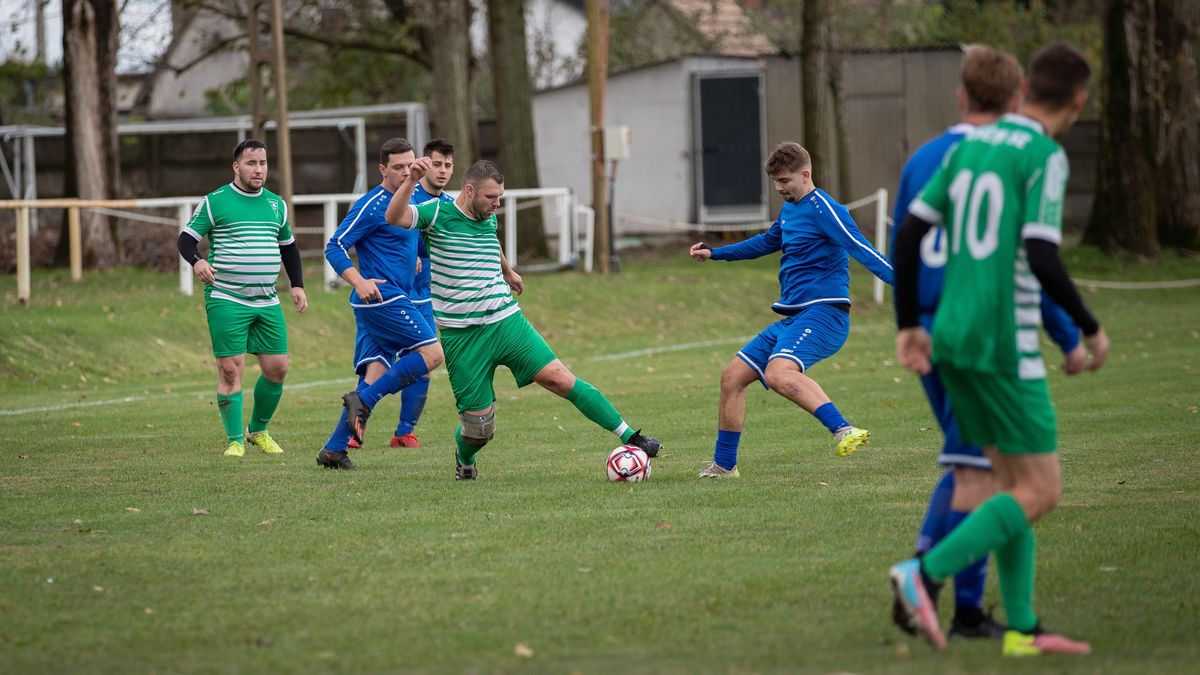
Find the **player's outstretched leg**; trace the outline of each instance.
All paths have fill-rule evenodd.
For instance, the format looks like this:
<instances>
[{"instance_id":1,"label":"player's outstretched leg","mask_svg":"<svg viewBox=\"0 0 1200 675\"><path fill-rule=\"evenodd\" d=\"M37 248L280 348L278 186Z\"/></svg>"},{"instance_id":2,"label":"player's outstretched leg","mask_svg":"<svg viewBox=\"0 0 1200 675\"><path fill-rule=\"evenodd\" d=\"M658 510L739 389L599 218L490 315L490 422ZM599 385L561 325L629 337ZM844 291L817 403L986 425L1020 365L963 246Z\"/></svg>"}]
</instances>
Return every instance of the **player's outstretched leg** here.
<instances>
[{"instance_id":1,"label":"player's outstretched leg","mask_svg":"<svg viewBox=\"0 0 1200 675\"><path fill-rule=\"evenodd\" d=\"M928 589L935 586L922 571L920 558L913 558L894 565L888 572L896 602L905 610L907 620L902 624L898 621L898 625L907 632L920 631L936 649L943 650L946 646L946 640L940 629L937 612Z\"/></svg>"},{"instance_id":2,"label":"player's outstretched leg","mask_svg":"<svg viewBox=\"0 0 1200 675\"><path fill-rule=\"evenodd\" d=\"M534 377L534 381L548 390L568 400L588 419L617 436L622 443L640 448L651 458L656 457L663 446L657 439L643 434L626 423L616 409L601 392L589 383L573 375L559 360L556 359L539 371Z\"/></svg>"}]
</instances>

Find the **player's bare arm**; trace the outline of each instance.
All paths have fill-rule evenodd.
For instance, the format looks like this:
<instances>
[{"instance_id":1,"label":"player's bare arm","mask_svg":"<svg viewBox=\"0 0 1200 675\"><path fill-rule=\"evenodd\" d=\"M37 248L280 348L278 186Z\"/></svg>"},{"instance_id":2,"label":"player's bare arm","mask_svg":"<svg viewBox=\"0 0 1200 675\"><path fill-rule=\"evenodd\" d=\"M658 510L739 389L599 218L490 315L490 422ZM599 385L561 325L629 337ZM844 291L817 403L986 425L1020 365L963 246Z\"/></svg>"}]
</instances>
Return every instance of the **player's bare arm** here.
<instances>
[{"instance_id":1,"label":"player's bare arm","mask_svg":"<svg viewBox=\"0 0 1200 675\"><path fill-rule=\"evenodd\" d=\"M431 169L431 160L427 157L422 157L415 160L409 168L409 174L393 196L385 213L385 220L391 225L407 228L411 228L414 224L413 213L409 203L418 182Z\"/></svg>"},{"instance_id":2,"label":"player's bare arm","mask_svg":"<svg viewBox=\"0 0 1200 675\"><path fill-rule=\"evenodd\" d=\"M522 294L524 289L522 277L511 267L502 251L500 252L500 262L504 280L508 283L513 293L517 295Z\"/></svg>"}]
</instances>

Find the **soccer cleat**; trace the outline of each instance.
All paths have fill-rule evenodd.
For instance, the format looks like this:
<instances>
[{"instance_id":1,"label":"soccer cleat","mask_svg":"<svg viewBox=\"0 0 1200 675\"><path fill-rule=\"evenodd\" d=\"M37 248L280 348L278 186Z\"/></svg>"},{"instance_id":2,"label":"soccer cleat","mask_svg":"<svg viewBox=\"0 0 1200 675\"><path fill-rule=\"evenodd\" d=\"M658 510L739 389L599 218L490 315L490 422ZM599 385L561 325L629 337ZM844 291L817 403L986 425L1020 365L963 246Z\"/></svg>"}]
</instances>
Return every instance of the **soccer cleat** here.
<instances>
[{"instance_id":1,"label":"soccer cleat","mask_svg":"<svg viewBox=\"0 0 1200 675\"><path fill-rule=\"evenodd\" d=\"M351 430L351 439L361 444L364 438L365 426L371 411L363 403L357 391L350 391L342 397L346 413L348 425Z\"/></svg>"},{"instance_id":2,"label":"soccer cleat","mask_svg":"<svg viewBox=\"0 0 1200 675\"><path fill-rule=\"evenodd\" d=\"M842 429L835 433L836 449L836 455L844 457L849 456L859 447L867 443L870 435L869 431L850 426Z\"/></svg>"},{"instance_id":3,"label":"soccer cleat","mask_svg":"<svg viewBox=\"0 0 1200 675\"><path fill-rule=\"evenodd\" d=\"M347 452L339 452L327 450L323 450L318 453L316 460L317 464L329 469L356 470L356 468L349 458Z\"/></svg>"},{"instance_id":4,"label":"soccer cleat","mask_svg":"<svg viewBox=\"0 0 1200 675\"><path fill-rule=\"evenodd\" d=\"M906 624L921 631L936 650L946 649L946 639L940 629L937 613L932 600L926 590L921 572L919 559L913 558L894 565L888 572L896 599L900 602L908 619ZM898 626L904 631L905 625L897 621Z\"/></svg>"},{"instance_id":5,"label":"soccer cleat","mask_svg":"<svg viewBox=\"0 0 1200 675\"><path fill-rule=\"evenodd\" d=\"M990 612L984 612L977 610L981 616L966 618L956 614L952 620L947 636L950 639L958 638L969 639L1001 639L1006 631L1005 626L996 621Z\"/></svg>"},{"instance_id":6,"label":"soccer cleat","mask_svg":"<svg viewBox=\"0 0 1200 675\"><path fill-rule=\"evenodd\" d=\"M697 475L702 478L739 478L740 474L736 466L730 469L723 468L714 461L699 471Z\"/></svg>"},{"instance_id":7,"label":"soccer cleat","mask_svg":"<svg viewBox=\"0 0 1200 675\"><path fill-rule=\"evenodd\" d=\"M347 447L353 449L358 449L362 447L363 444L351 437L347 441Z\"/></svg>"},{"instance_id":8,"label":"soccer cleat","mask_svg":"<svg viewBox=\"0 0 1200 675\"><path fill-rule=\"evenodd\" d=\"M466 480L473 480L477 479L477 468L475 464L464 465L459 462L456 455L455 481Z\"/></svg>"},{"instance_id":9,"label":"soccer cleat","mask_svg":"<svg viewBox=\"0 0 1200 675\"><path fill-rule=\"evenodd\" d=\"M243 457L245 454L245 448L242 442L236 441L230 441L227 448L224 452L223 455L227 457Z\"/></svg>"},{"instance_id":10,"label":"soccer cleat","mask_svg":"<svg viewBox=\"0 0 1200 675\"><path fill-rule=\"evenodd\" d=\"M419 440L415 435L411 433L395 436L391 439L390 444L391 447L396 448L404 447L417 449L421 448Z\"/></svg>"},{"instance_id":11,"label":"soccer cleat","mask_svg":"<svg viewBox=\"0 0 1200 675\"><path fill-rule=\"evenodd\" d=\"M1071 640L1061 635L1043 632L1039 628L1035 628L1033 633L1026 634L1015 630L1008 630L1004 633L1003 642L1003 656L1033 656L1047 654L1060 654L1081 655L1090 653L1090 643Z\"/></svg>"},{"instance_id":12,"label":"soccer cleat","mask_svg":"<svg viewBox=\"0 0 1200 675\"><path fill-rule=\"evenodd\" d=\"M269 432L265 431L252 433L246 437L246 442L251 445L257 446L263 453L270 454L281 454L285 451L270 437Z\"/></svg>"},{"instance_id":13,"label":"soccer cleat","mask_svg":"<svg viewBox=\"0 0 1200 675\"><path fill-rule=\"evenodd\" d=\"M662 446L661 442L652 437L642 435L641 430L637 430L629 439L625 444L635 446L643 450L649 458L653 458L657 456Z\"/></svg>"}]
</instances>

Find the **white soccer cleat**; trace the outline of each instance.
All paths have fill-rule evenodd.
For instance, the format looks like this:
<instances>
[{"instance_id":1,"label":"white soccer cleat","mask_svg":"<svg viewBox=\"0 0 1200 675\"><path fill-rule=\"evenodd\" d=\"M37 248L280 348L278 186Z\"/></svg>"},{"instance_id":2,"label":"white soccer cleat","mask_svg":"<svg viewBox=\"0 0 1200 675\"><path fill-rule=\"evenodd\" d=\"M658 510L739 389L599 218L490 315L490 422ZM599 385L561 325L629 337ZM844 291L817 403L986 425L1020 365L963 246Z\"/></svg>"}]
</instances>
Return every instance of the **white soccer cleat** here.
<instances>
[{"instance_id":1,"label":"white soccer cleat","mask_svg":"<svg viewBox=\"0 0 1200 675\"><path fill-rule=\"evenodd\" d=\"M725 469L719 465L714 461L709 464L698 472L698 476L702 478L736 478L741 477L736 465L731 469Z\"/></svg>"}]
</instances>

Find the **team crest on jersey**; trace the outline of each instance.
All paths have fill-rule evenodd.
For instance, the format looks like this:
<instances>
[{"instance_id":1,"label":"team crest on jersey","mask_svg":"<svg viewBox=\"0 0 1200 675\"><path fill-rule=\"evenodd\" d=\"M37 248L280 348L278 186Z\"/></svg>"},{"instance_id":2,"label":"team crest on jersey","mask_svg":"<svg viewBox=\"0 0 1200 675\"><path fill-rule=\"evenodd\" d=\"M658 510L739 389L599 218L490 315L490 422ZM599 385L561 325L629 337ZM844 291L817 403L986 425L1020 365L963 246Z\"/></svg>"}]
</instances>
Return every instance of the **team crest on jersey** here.
<instances>
[{"instance_id":1,"label":"team crest on jersey","mask_svg":"<svg viewBox=\"0 0 1200 675\"><path fill-rule=\"evenodd\" d=\"M274 200L268 200L268 202L272 208L274 212L276 217L280 217L280 211L278 202Z\"/></svg>"}]
</instances>

